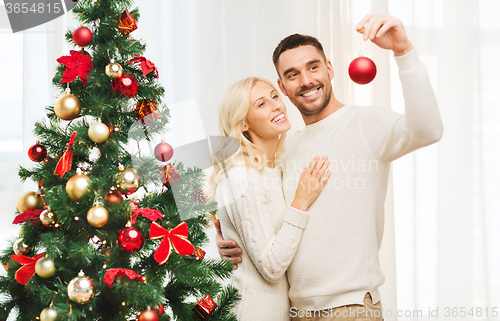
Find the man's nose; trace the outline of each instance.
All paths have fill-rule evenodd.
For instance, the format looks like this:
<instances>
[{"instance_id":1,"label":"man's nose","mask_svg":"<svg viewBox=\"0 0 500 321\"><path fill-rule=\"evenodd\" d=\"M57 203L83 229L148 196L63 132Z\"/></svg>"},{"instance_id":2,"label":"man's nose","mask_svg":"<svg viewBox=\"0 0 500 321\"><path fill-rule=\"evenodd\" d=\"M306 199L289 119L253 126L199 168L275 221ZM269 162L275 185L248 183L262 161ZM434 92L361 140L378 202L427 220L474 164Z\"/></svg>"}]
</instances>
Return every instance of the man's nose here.
<instances>
[{"instance_id":1,"label":"man's nose","mask_svg":"<svg viewBox=\"0 0 500 321\"><path fill-rule=\"evenodd\" d=\"M304 87L308 86L312 84L312 76L307 73L301 73L300 76L300 82L301 86L305 86Z\"/></svg>"}]
</instances>

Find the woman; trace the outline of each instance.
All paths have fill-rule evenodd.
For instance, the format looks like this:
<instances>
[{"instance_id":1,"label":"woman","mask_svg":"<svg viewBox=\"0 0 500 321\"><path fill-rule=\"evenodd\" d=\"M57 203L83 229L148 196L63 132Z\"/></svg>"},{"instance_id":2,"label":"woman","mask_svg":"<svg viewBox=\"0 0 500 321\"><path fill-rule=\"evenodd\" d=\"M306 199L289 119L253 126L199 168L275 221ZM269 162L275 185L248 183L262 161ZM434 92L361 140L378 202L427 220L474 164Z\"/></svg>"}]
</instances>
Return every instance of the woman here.
<instances>
[{"instance_id":1,"label":"woman","mask_svg":"<svg viewBox=\"0 0 500 321\"><path fill-rule=\"evenodd\" d=\"M286 108L277 91L269 81L259 78L251 77L239 81L230 87L225 94L219 112L219 127L224 135L239 140L238 151L226 160L215 165L215 169L210 181L213 195L218 203L218 215L223 233L226 238L234 240L241 246L243 261L233 273L232 278L242 297L235 311L239 321L257 320L290 321L290 305L288 297L288 284L285 273L294 256L308 218L308 208L318 196L331 173L327 169L329 162L325 157L321 158L317 157L301 174L294 201L287 208L282 191L282 166L278 160L284 151L285 132L289 130L290 124L287 119ZM227 151L222 148L213 154L215 159L225 159L222 155Z\"/></svg>"}]
</instances>

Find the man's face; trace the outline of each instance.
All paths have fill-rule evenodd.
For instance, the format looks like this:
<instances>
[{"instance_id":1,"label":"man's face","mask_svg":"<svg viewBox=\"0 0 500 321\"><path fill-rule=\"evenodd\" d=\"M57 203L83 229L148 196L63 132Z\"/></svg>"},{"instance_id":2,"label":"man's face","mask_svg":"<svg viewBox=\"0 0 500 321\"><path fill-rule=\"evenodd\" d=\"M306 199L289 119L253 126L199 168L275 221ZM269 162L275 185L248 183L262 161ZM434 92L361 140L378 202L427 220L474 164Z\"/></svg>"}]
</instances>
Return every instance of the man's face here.
<instances>
[{"instance_id":1,"label":"man's face","mask_svg":"<svg viewBox=\"0 0 500 321\"><path fill-rule=\"evenodd\" d=\"M322 56L313 45L305 45L283 52L278 59L278 72L280 77L278 81L279 86L282 91L299 110L305 116L311 116L319 113L329 104L333 91L331 83L331 79L333 79L333 67L329 61L325 62Z\"/></svg>"}]
</instances>

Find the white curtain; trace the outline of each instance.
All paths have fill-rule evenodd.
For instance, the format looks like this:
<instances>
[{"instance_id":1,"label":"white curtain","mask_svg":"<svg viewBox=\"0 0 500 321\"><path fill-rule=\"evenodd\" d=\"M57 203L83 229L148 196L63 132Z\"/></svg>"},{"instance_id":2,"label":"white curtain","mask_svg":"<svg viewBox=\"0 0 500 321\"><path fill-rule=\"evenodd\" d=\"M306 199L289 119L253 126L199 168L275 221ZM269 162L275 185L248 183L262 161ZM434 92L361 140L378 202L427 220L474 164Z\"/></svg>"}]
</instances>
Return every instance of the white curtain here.
<instances>
[{"instance_id":1,"label":"white curtain","mask_svg":"<svg viewBox=\"0 0 500 321\"><path fill-rule=\"evenodd\" d=\"M499 223L496 183L500 175L495 163L500 157L496 143L500 134L495 122L500 99L498 74L500 66L495 60L500 54L500 44L498 40L500 3L496 0L251 0L244 1L214 0L205 1L141 0L136 2L141 12L139 27L132 35L143 39L147 45L145 56L156 64L160 72L160 80L166 89L165 102L169 105L195 98L200 114L184 116L201 118L206 135L218 135L216 116L219 102L226 88L235 81L246 76L256 75L275 81L276 75L271 59L272 51L282 38L296 32L316 36L323 44L328 58L332 60L335 72L334 85L335 94L344 104L382 105L402 113L404 106L396 67L391 54L367 42L362 43L354 28L365 13L388 13L402 19L410 39L417 49L429 72L439 103L445 127L444 137L439 143L408 155L394 162L386 205L386 227L380 255L386 280L382 290L382 303L388 320L395 320L399 312L399 320L425 320L430 310L439 315L428 320L446 319L447 308L452 319L453 308L477 315L481 310L480 320L494 320L494 306L500 302L500 277L494 272L500 269L497 246L500 242L500 235L494 232ZM64 29L75 24L68 15L24 33L23 46L23 119L19 137L23 137L23 156L34 141L31 131L35 121L44 115L43 106L52 104L58 94L50 86L57 58L70 52L63 40ZM378 71L375 81L367 86L354 85L347 76L347 66L361 52L375 61ZM300 113L287 101L293 131L304 128ZM11 220L17 197L12 195L3 205L1 215L6 220ZM13 175L1 184L4 191L11 184L19 184ZM0 144L3 152L10 138L1 131ZM0 62L14 60L7 51L0 51ZM216 255L215 244L206 247L210 255ZM198 132L198 128L185 127L185 134ZM24 190L35 189L36 185L25 184ZM469 313L463 320L475 320ZM7 37L6 33L0 35L0 42ZM5 101L0 97L3 112Z\"/></svg>"}]
</instances>

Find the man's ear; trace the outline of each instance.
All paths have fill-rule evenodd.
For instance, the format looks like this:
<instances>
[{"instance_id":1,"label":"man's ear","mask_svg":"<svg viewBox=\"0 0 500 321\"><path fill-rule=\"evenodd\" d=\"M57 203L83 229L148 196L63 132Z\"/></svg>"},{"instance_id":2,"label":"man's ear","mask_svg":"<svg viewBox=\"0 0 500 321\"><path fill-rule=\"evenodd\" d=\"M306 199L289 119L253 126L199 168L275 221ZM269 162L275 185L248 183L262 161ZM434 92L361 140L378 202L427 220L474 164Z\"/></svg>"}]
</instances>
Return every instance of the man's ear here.
<instances>
[{"instance_id":1,"label":"man's ear","mask_svg":"<svg viewBox=\"0 0 500 321\"><path fill-rule=\"evenodd\" d=\"M330 60L327 60L326 66L327 68L330 80L332 80L334 77L334 72L332 64Z\"/></svg>"},{"instance_id":2,"label":"man's ear","mask_svg":"<svg viewBox=\"0 0 500 321\"><path fill-rule=\"evenodd\" d=\"M288 97L288 94L282 81L281 78L278 78L277 82L280 89L283 94Z\"/></svg>"}]
</instances>

